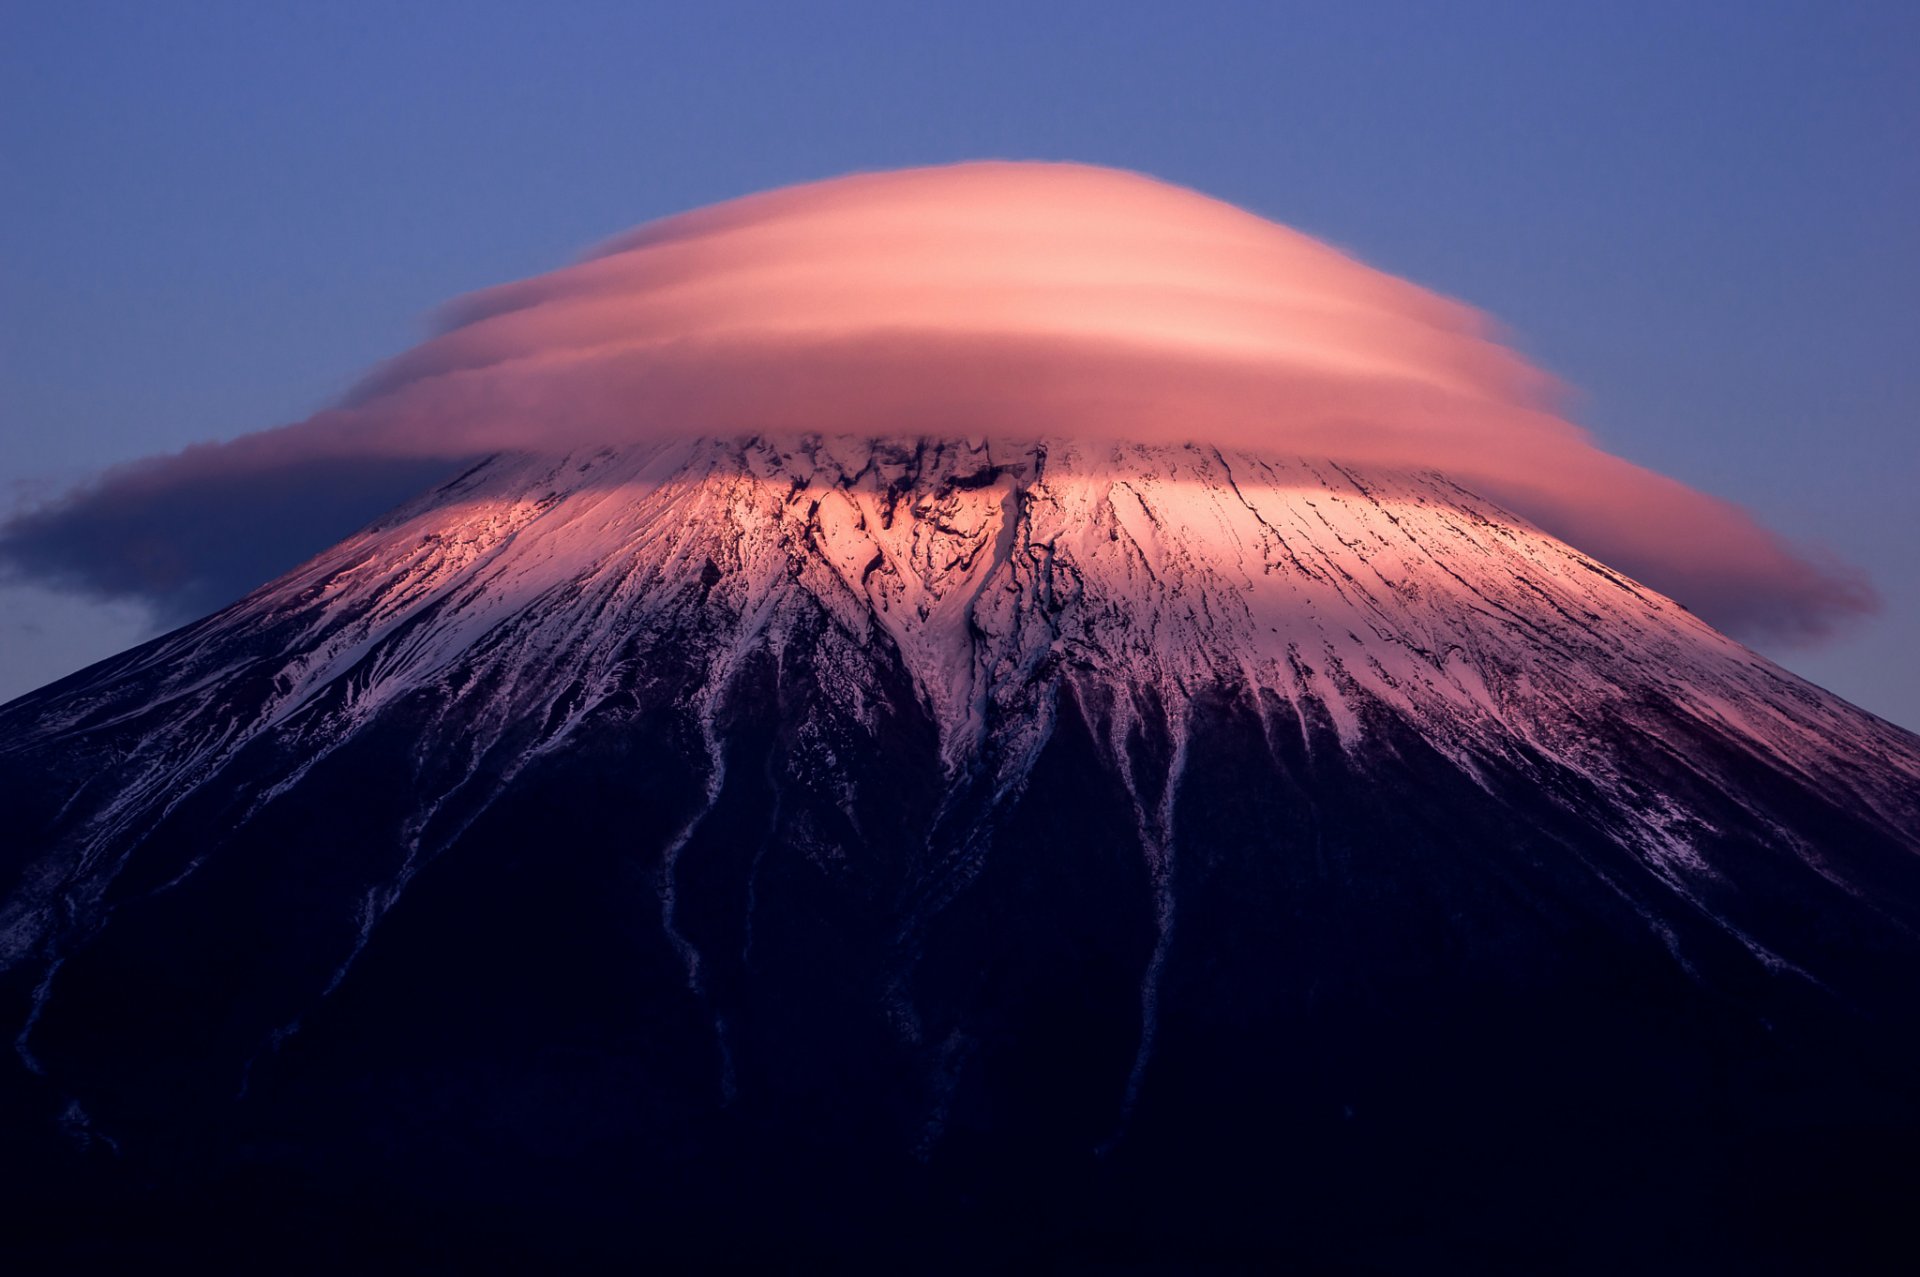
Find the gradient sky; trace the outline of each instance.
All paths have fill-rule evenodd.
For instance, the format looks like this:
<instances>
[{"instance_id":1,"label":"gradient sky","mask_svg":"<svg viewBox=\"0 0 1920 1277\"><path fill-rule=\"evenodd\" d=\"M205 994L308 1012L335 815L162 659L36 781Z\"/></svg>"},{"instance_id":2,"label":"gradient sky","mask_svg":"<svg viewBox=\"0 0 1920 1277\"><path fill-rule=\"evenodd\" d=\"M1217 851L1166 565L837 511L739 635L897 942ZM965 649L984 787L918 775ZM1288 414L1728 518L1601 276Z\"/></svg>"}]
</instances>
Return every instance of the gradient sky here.
<instances>
[{"instance_id":1,"label":"gradient sky","mask_svg":"<svg viewBox=\"0 0 1920 1277\"><path fill-rule=\"evenodd\" d=\"M421 335L423 313L455 294L548 269L634 223L750 191L847 172L985 157L1071 159L1140 170L1245 206L1499 317L1517 346L1580 392L1570 412L1612 452L1749 507L1788 537L1824 545L1871 573L1885 610L1822 649L1768 653L1877 713L1920 728L1920 499L1920 6L1905 4L1544 5L859 5L455 4L46 4L13 2L0 62L0 476L16 500L55 491L104 464L303 418ZM0 592L0 696L13 695L141 636L139 616L15 588Z\"/></svg>"}]
</instances>

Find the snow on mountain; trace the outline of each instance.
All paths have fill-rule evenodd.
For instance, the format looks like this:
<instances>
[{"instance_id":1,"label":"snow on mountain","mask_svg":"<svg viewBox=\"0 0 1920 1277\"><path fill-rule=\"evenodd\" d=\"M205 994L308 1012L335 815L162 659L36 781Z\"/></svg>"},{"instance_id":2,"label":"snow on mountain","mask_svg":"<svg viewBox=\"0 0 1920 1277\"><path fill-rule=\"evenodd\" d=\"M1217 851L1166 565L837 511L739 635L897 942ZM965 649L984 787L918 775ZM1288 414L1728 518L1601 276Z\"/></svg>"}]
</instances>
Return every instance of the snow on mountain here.
<instances>
[{"instance_id":1,"label":"snow on mountain","mask_svg":"<svg viewBox=\"0 0 1920 1277\"><path fill-rule=\"evenodd\" d=\"M1570 769L1604 777L1609 765L1581 728L1644 700L1741 738L1894 822L1913 819L1911 790L1878 788L1859 767L1869 758L1909 785L1918 777L1910 735L1849 707L1717 633L1689 612L1435 474L1362 473L1333 462L1270 458L1209 448L817 439L682 442L564 458L492 458L215 617L18 704L9 716L36 740L98 732L156 707L121 703L126 688L157 679L169 726L132 749L147 766L109 812L134 812L146 794L178 794L262 731L293 731L318 753L409 691L454 680L484 687L490 733L539 721L538 750L553 749L630 674L646 637L685 628L704 633L711 695L749 650L779 640L796 615L820 608L834 621L833 647L895 650L938 726L949 769L976 765L992 722L1045 732L1017 711L1056 676L1121 690L1114 730L1125 735L1131 693L1150 688L1172 720L1199 687L1254 687L1302 716L1324 714L1347 743L1379 712L1412 722L1460 764L1515 737ZM864 697L856 662L822 689L858 718ZM1655 806L1632 835L1656 855L1671 846Z\"/></svg>"}]
</instances>

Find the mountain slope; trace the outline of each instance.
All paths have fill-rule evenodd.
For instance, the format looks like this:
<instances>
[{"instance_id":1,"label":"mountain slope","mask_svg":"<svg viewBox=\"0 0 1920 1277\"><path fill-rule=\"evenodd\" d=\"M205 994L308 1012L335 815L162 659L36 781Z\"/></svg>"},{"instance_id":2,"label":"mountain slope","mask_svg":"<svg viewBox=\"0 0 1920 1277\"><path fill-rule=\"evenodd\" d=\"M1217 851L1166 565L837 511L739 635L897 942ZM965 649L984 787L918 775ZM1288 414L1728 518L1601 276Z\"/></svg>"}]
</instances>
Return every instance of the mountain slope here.
<instances>
[{"instance_id":1,"label":"mountain slope","mask_svg":"<svg viewBox=\"0 0 1920 1277\"><path fill-rule=\"evenodd\" d=\"M961 1210L1016 1231L1115 1230L1189 1253L1196 1233L1255 1254L1327 1246L1394 1267L1441 1245L1515 1264L1658 1236L1721 1237L1733 1212L1839 1157L1872 1184L1914 1123L1920 934L1920 740L1777 669L1667 601L1444 479L1208 449L812 439L677 443L554 459L492 458L221 613L0 709L0 789L17 835L0 922L0 1007L16 1027L13 1111L47 1137L23 1161L76 1156L173 1184L249 1168L301 1187L372 1182L373 1196L450 1210L490 1204L598 1236L635 1209L677 1247L729 1212L770 1213L827 1248Z\"/></svg>"}]
</instances>

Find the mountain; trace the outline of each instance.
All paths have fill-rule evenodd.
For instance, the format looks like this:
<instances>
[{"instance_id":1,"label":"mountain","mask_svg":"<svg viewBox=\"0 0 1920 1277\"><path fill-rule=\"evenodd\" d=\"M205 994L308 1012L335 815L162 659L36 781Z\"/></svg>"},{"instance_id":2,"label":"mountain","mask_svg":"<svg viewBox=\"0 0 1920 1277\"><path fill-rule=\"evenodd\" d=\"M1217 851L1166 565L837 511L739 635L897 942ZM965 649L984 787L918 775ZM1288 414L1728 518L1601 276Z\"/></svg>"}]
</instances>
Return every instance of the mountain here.
<instances>
[{"instance_id":1,"label":"mountain","mask_svg":"<svg viewBox=\"0 0 1920 1277\"><path fill-rule=\"evenodd\" d=\"M0 1092L17 1138L6 1158L22 1253L46 1259L198 1249L244 1266L360 1269L425 1248L521 1261L969 1266L1008 1254L1105 1266L1345 1265L1356 1271L1682 1269L1871 1268L1914 1187L1920 1066L1920 739L1784 672L1666 599L1442 476L1209 448L809 437L667 442L554 457L493 456L221 612L0 708L0 800L6 808L0 1004L13 1044Z\"/></svg>"}]
</instances>

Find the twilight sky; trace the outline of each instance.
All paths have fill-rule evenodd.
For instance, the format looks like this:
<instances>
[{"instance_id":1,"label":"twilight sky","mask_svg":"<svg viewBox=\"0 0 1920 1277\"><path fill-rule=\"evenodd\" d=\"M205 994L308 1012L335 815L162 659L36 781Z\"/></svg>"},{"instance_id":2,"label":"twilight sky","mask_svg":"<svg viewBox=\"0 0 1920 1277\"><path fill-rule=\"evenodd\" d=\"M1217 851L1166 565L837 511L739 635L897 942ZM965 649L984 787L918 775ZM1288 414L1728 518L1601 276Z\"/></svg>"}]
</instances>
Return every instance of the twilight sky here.
<instances>
[{"instance_id":1,"label":"twilight sky","mask_svg":"<svg viewBox=\"0 0 1920 1277\"><path fill-rule=\"evenodd\" d=\"M1774 530L1866 569L1883 607L1816 649L1760 648L1877 713L1920 727L1920 678L1907 654L1920 636L1920 422L1920 11L1906 5L1542 6L1043 6L755 6L555 5L540 13L473 2L460 5L337 5L289 15L253 5L14 4L0 63L0 474L14 503L47 497L109 464L304 419L424 335L423 315L453 295L552 269L633 224L728 197L847 172L991 157L1077 160L1148 172L1306 231L1378 267L1497 316L1507 341L1575 390L1556 405L1607 451L1749 508ZM0 589L0 697L14 695L146 635L142 612L18 585ZM249 494L264 521L285 504L265 488Z\"/></svg>"}]
</instances>

